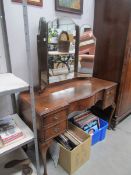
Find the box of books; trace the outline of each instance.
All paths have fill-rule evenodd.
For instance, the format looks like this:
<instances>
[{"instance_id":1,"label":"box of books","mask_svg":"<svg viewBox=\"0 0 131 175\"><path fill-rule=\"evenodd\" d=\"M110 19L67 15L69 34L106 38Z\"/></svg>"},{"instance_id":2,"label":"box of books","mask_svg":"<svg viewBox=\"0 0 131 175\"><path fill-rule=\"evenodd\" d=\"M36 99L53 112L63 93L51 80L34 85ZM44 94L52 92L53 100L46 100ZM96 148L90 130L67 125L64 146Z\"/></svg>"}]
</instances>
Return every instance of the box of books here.
<instances>
[{"instance_id":1,"label":"box of books","mask_svg":"<svg viewBox=\"0 0 131 175\"><path fill-rule=\"evenodd\" d=\"M108 122L107 122L103 120L97 116L93 114L91 110L90 110L83 112L80 114L73 116L70 120L73 124L77 126L86 132L86 133L91 135L92 139L92 145L96 144L96 143L105 139L106 135L106 131L108 127Z\"/></svg>"},{"instance_id":2,"label":"box of books","mask_svg":"<svg viewBox=\"0 0 131 175\"><path fill-rule=\"evenodd\" d=\"M74 173L77 170L85 163L89 160L90 154L91 142L91 138L89 134L87 134L79 128L74 125L70 123L69 122L69 126L67 131L63 134L58 137L57 140L60 144L59 162L60 165L70 174Z\"/></svg>"}]
</instances>

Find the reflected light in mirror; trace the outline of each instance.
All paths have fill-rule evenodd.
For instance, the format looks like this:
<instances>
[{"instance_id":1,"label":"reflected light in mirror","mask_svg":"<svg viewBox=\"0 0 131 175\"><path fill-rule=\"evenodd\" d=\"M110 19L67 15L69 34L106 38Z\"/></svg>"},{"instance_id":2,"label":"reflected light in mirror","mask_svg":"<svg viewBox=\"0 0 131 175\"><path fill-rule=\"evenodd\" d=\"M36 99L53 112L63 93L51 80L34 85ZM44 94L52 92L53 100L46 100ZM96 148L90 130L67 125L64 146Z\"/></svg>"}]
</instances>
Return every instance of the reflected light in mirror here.
<instances>
[{"instance_id":1,"label":"reflected light in mirror","mask_svg":"<svg viewBox=\"0 0 131 175\"><path fill-rule=\"evenodd\" d=\"M92 76L93 72L94 61L95 53L96 43L96 39L94 35L93 36L93 31L89 25L85 24L81 26L80 31L80 36L79 53L79 59L78 68L78 72Z\"/></svg>"}]
</instances>

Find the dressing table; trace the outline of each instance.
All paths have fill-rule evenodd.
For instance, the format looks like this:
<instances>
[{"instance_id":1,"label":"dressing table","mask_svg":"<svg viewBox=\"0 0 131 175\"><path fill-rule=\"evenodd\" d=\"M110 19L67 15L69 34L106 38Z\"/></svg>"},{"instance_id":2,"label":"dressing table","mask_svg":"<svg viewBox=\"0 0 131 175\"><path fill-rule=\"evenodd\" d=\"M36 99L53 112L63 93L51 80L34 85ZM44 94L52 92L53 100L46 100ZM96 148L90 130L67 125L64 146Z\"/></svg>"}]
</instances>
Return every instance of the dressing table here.
<instances>
[{"instance_id":1,"label":"dressing table","mask_svg":"<svg viewBox=\"0 0 131 175\"><path fill-rule=\"evenodd\" d=\"M64 83L57 83L47 88L40 94L36 93L35 95L36 109L37 119L36 117L37 123L38 135L39 141L40 151L42 155L44 164L44 175L47 175L46 160L46 154L47 150L50 145L53 138L54 138L65 131L68 127L67 123L68 119L67 116L71 113L75 111L79 111L84 110L91 107L97 103L99 101L101 104L101 108L104 109L110 106L114 105L116 90L116 83L95 78L91 78L83 79L75 78L70 81L68 81ZM19 99L20 103L20 111L21 115L26 122L31 126L32 125L31 121L31 119L30 97L28 92L26 92L21 94Z\"/></svg>"},{"instance_id":2,"label":"dressing table","mask_svg":"<svg viewBox=\"0 0 131 175\"><path fill-rule=\"evenodd\" d=\"M112 118L115 108L115 100L117 84L113 82L100 79L92 77L86 74L82 74L77 70L80 64L79 57L79 27L72 22L67 19L61 20L63 19L58 19L53 22L47 27L47 23L41 20L41 28L40 33L37 38L38 40L38 50L39 84L39 91L36 91L35 96L35 102L36 118L38 134L39 143L39 147L42 157L44 165L44 175L47 175L46 156L47 151L52 142L52 140L60 134L65 132L68 128L68 115L76 111L82 111L90 108L95 105L98 105L100 109L104 110L109 107L112 109L110 114L109 121L109 125L111 124ZM70 50L67 52L60 52L58 48L58 50L48 50L48 44L47 33L48 28L52 26L54 27L51 31L55 31L55 33L65 30L65 24L68 25L68 32L72 37L70 44L75 50ZM30 97L29 92L25 92L19 95L19 104L20 113L22 117L29 126L32 127L31 110ZM64 55L72 55L73 53L74 62L69 65L71 72L68 72L67 66L58 67L55 63L55 56ZM51 74L49 61L50 56L54 56L52 61L54 64L52 69L57 74ZM77 35L71 35L71 31ZM41 86L43 81L45 86Z\"/></svg>"}]
</instances>

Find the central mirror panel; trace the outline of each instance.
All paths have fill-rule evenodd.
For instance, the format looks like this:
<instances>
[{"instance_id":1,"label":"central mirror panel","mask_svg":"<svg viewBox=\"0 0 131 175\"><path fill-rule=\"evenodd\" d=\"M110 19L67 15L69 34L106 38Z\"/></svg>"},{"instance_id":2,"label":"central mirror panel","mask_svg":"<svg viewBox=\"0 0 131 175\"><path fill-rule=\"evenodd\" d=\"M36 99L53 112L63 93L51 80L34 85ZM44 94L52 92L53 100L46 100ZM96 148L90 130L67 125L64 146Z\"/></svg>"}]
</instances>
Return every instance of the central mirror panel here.
<instances>
[{"instance_id":1,"label":"central mirror panel","mask_svg":"<svg viewBox=\"0 0 131 175\"><path fill-rule=\"evenodd\" d=\"M79 45L79 28L74 22L72 19L65 17L63 18L58 18L52 21L48 22L48 67L49 83L52 83L62 81L73 78L74 76L74 72L77 72L78 58L78 49L80 48L76 47Z\"/></svg>"},{"instance_id":2,"label":"central mirror panel","mask_svg":"<svg viewBox=\"0 0 131 175\"><path fill-rule=\"evenodd\" d=\"M46 22L45 18L40 18L39 25L39 32L37 36L38 61L39 84L39 89L41 90L48 86L49 84L63 81L70 80L76 78L84 78L91 77L93 72L93 69L95 53L96 40L91 27L86 24L84 24L81 26L76 25L74 21L69 18L65 17L63 18L58 18L52 21Z\"/></svg>"}]
</instances>

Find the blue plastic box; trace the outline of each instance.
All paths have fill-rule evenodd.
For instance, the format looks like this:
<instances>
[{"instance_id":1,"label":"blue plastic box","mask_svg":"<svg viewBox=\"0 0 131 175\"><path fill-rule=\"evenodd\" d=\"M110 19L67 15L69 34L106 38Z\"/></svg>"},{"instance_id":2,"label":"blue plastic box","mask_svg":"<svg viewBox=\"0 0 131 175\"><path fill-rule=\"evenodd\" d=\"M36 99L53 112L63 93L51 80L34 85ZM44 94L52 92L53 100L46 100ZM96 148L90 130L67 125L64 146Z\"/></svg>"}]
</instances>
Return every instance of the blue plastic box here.
<instances>
[{"instance_id":1,"label":"blue plastic box","mask_svg":"<svg viewBox=\"0 0 131 175\"><path fill-rule=\"evenodd\" d=\"M100 126L99 130L95 132L92 136L92 145L93 145L100 141L104 140L106 135L106 131L108 127L108 122L105 121L100 118L99 120L100 122Z\"/></svg>"}]
</instances>

